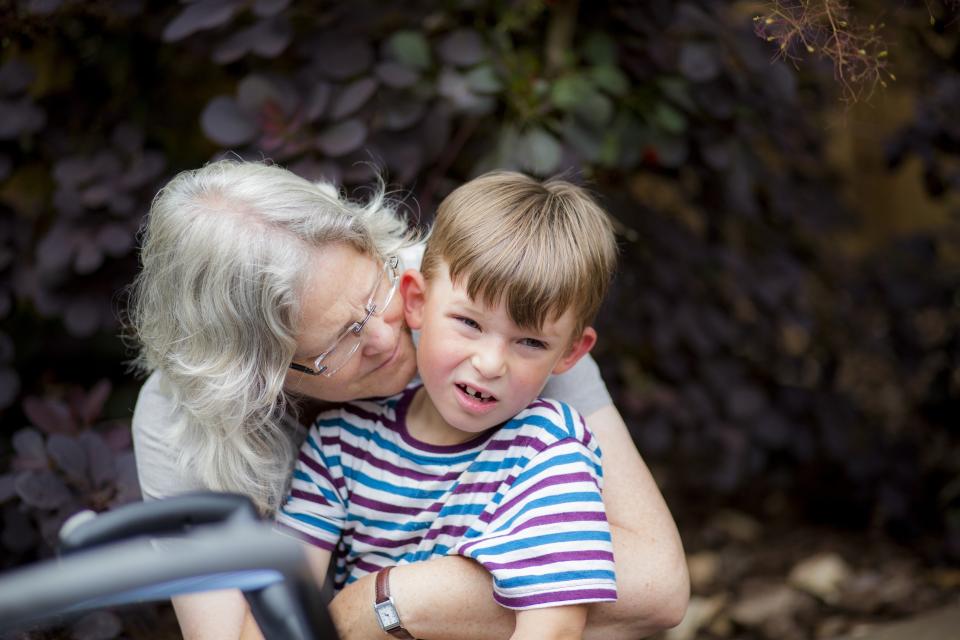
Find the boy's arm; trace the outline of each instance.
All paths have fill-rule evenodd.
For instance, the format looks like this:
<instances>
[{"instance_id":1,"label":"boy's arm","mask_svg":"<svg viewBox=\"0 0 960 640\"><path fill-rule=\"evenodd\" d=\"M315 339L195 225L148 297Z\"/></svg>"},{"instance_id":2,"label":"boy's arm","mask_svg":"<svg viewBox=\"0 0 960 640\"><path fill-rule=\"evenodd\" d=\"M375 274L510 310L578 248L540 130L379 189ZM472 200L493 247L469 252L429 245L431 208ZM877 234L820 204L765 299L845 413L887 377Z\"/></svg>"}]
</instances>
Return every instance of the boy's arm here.
<instances>
[{"instance_id":1,"label":"boy's arm","mask_svg":"<svg viewBox=\"0 0 960 640\"><path fill-rule=\"evenodd\" d=\"M616 565L629 570L617 571L618 601L590 605L585 633L586 638L623 638L633 640L676 625L682 619L689 595L687 569L677 529L653 478L635 447L624 422L614 406L608 405L586 416L586 422L599 441L603 454L604 482L603 501L610 525ZM391 588L405 627L416 637L442 637L455 640L508 639L515 625L512 612L494 603L490 574L472 559L450 556L421 563L399 566L391 574ZM343 640L388 636L367 636L361 631L373 628L379 631L373 612L373 576L368 576L344 588L332 602L331 610Z\"/></svg>"},{"instance_id":2,"label":"boy's arm","mask_svg":"<svg viewBox=\"0 0 960 640\"><path fill-rule=\"evenodd\" d=\"M573 605L569 606L553 607L516 611L516 627L510 640L581 640L587 618L587 605Z\"/></svg>"}]
</instances>

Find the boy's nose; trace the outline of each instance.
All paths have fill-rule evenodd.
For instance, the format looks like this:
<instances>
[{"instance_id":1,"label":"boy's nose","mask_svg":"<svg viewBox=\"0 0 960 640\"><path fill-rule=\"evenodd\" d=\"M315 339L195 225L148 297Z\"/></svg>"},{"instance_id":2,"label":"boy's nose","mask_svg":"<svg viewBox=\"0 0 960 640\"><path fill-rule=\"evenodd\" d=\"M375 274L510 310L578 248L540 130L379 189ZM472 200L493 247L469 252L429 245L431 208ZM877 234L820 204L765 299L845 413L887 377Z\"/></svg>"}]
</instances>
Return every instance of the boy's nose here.
<instances>
[{"instance_id":1,"label":"boy's nose","mask_svg":"<svg viewBox=\"0 0 960 640\"><path fill-rule=\"evenodd\" d=\"M480 346L471 358L472 365L481 376L487 379L494 379L503 376L506 371L506 361L501 346L488 343Z\"/></svg>"}]
</instances>

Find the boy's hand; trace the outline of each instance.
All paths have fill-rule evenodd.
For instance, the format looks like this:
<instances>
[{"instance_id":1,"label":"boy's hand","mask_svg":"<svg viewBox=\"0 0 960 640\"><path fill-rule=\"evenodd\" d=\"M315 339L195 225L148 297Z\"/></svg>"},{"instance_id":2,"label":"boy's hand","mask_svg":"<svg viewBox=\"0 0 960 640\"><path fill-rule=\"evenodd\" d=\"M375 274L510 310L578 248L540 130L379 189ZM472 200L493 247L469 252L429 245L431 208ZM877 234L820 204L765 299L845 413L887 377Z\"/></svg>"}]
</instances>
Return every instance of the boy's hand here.
<instances>
[{"instance_id":1,"label":"boy's hand","mask_svg":"<svg viewBox=\"0 0 960 640\"><path fill-rule=\"evenodd\" d=\"M581 640L586 622L587 610L587 605L573 605L516 611L516 628L510 640Z\"/></svg>"}]
</instances>

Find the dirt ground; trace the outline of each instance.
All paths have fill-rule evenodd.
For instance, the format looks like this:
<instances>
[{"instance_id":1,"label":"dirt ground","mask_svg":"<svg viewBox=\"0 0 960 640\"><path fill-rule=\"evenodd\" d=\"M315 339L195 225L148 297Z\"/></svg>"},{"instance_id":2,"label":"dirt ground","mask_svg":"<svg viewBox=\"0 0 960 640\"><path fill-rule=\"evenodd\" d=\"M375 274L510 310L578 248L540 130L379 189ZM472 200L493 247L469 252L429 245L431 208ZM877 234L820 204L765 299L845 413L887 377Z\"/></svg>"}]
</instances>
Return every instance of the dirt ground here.
<instances>
[{"instance_id":1,"label":"dirt ground","mask_svg":"<svg viewBox=\"0 0 960 640\"><path fill-rule=\"evenodd\" d=\"M687 616L679 627L656 637L660 640L708 640L733 639L756 640L829 639L841 637L916 640L929 638L960 639L960 567L934 566L915 549L895 543L883 535L802 525L767 524L738 511L722 510L708 517L701 526L681 526L691 576L692 594ZM898 630L893 622L918 621ZM893 631L893 635L876 635L882 630Z\"/></svg>"}]
</instances>

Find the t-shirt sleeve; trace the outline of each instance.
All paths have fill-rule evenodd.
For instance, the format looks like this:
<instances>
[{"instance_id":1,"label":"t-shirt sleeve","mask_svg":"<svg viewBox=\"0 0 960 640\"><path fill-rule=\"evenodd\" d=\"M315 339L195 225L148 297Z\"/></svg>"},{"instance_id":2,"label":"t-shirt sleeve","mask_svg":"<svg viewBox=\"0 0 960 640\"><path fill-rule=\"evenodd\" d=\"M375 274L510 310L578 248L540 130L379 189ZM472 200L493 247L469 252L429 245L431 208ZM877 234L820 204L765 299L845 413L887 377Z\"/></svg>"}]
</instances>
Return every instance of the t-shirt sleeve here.
<instances>
[{"instance_id":1,"label":"t-shirt sleeve","mask_svg":"<svg viewBox=\"0 0 960 640\"><path fill-rule=\"evenodd\" d=\"M560 400L570 405L583 415L588 415L614 403L600 374L599 367L589 354L584 357L573 367L565 373L550 377L540 396Z\"/></svg>"},{"instance_id":2,"label":"t-shirt sleeve","mask_svg":"<svg viewBox=\"0 0 960 640\"><path fill-rule=\"evenodd\" d=\"M276 515L277 526L312 544L331 551L335 549L340 538L346 519L346 491L339 449L339 412L335 411L320 415L301 446L293 473L290 490L284 503Z\"/></svg>"},{"instance_id":3,"label":"t-shirt sleeve","mask_svg":"<svg viewBox=\"0 0 960 640\"><path fill-rule=\"evenodd\" d=\"M173 435L178 419L172 398L163 391L161 373L153 372L141 388L133 414L132 429L135 458L141 492L145 500L160 499L204 488L198 477L184 469L178 464L178 449Z\"/></svg>"},{"instance_id":4,"label":"t-shirt sleeve","mask_svg":"<svg viewBox=\"0 0 960 640\"><path fill-rule=\"evenodd\" d=\"M476 560L493 575L495 600L504 607L515 609L530 609L616 600L617 596L611 535L600 492L600 461L597 453L575 438L567 438L548 446L531 458L507 489L483 534L457 546L454 552Z\"/></svg>"}]
</instances>

